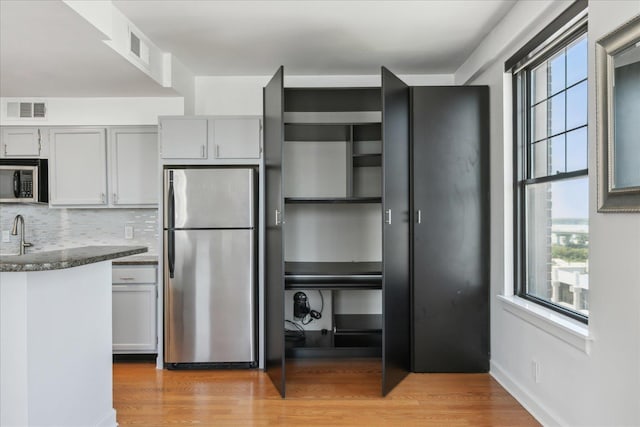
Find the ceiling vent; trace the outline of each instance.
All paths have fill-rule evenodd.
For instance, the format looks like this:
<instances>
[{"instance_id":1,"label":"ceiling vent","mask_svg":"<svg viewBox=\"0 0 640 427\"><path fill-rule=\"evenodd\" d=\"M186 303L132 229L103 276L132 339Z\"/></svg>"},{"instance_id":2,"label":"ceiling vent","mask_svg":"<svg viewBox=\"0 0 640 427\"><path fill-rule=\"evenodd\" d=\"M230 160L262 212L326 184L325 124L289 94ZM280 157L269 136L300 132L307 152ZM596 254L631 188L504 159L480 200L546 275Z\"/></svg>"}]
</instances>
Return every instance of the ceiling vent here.
<instances>
[{"instance_id":1,"label":"ceiling vent","mask_svg":"<svg viewBox=\"0 0 640 427\"><path fill-rule=\"evenodd\" d=\"M130 52L136 57L142 61L142 63L148 66L149 64L149 49L147 44L140 37L130 30Z\"/></svg>"},{"instance_id":2,"label":"ceiling vent","mask_svg":"<svg viewBox=\"0 0 640 427\"><path fill-rule=\"evenodd\" d=\"M46 102L7 102L7 118L16 119L42 119L46 118Z\"/></svg>"}]
</instances>

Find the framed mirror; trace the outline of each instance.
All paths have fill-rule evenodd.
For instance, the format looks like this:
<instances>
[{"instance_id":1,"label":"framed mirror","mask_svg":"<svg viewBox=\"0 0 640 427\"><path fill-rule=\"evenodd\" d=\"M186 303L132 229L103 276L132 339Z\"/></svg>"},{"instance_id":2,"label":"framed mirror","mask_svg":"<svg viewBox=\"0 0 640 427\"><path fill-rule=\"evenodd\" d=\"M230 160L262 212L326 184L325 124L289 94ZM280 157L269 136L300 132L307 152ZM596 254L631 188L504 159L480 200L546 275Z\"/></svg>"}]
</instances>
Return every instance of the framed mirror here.
<instances>
[{"instance_id":1,"label":"framed mirror","mask_svg":"<svg viewBox=\"0 0 640 427\"><path fill-rule=\"evenodd\" d=\"M598 169L598 212L640 212L640 15L596 42L596 96Z\"/></svg>"}]
</instances>

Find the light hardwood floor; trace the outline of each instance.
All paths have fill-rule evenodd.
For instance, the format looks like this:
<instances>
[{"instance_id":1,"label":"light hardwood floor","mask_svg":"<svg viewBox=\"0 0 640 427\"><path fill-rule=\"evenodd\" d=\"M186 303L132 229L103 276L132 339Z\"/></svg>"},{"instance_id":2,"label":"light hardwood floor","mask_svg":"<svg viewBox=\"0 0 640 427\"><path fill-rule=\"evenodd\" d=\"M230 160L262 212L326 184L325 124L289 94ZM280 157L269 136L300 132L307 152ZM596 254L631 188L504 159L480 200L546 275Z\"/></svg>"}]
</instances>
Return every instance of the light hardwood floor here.
<instances>
[{"instance_id":1,"label":"light hardwood floor","mask_svg":"<svg viewBox=\"0 0 640 427\"><path fill-rule=\"evenodd\" d=\"M538 426L536 420L488 374L410 374L385 399L380 396L380 360L359 359L336 361L298 361L288 364L287 398L282 400L266 374L259 370L213 370L179 371L156 370L154 363L120 362L114 364L114 405L120 426L177 426L186 425L209 426L289 426L308 427L331 426Z\"/></svg>"}]
</instances>

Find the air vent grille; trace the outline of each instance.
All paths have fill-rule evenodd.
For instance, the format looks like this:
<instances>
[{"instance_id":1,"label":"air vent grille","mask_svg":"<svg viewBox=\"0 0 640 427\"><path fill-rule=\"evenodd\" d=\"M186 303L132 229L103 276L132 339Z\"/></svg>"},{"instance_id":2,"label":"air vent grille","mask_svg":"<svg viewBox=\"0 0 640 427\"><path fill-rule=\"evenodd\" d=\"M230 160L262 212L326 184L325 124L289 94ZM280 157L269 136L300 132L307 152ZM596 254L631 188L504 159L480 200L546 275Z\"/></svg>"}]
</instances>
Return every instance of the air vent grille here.
<instances>
[{"instance_id":1,"label":"air vent grille","mask_svg":"<svg viewBox=\"0 0 640 427\"><path fill-rule=\"evenodd\" d=\"M130 34L130 49L132 53L138 57L140 57L140 40L132 31Z\"/></svg>"},{"instance_id":2,"label":"air vent grille","mask_svg":"<svg viewBox=\"0 0 640 427\"><path fill-rule=\"evenodd\" d=\"M20 104L20 113L19 117L24 118L31 118L32 116L32 103L28 103L22 102Z\"/></svg>"},{"instance_id":3,"label":"air vent grille","mask_svg":"<svg viewBox=\"0 0 640 427\"><path fill-rule=\"evenodd\" d=\"M33 118L44 119L46 116L46 102L7 102L7 118L16 119L29 119Z\"/></svg>"},{"instance_id":4,"label":"air vent grille","mask_svg":"<svg viewBox=\"0 0 640 427\"><path fill-rule=\"evenodd\" d=\"M33 117L36 118L44 118L46 114L46 108L45 103L39 102L35 102L37 103L33 103Z\"/></svg>"},{"instance_id":5,"label":"air vent grille","mask_svg":"<svg viewBox=\"0 0 640 427\"><path fill-rule=\"evenodd\" d=\"M130 40L130 51L132 55L139 59L144 66L148 68L149 62L149 47L145 40L138 35L132 30L130 28L129 32Z\"/></svg>"}]
</instances>

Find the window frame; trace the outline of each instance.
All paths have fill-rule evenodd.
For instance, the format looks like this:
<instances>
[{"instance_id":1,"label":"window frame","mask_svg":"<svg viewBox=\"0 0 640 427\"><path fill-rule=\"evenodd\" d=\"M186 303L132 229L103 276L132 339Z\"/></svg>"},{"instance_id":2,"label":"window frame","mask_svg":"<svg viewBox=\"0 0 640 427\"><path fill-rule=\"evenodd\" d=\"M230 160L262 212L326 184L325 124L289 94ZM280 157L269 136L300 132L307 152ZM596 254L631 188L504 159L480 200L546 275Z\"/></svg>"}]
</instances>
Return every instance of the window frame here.
<instances>
[{"instance_id":1,"label":"window frame","mask_svg":"<svg viewBox=\"0 0 640 427\"><path fill-rule=\"evenodd\" d=\"M576 2L562 15L528 44L516 54L521 56L517 61L512 57L505 63L505 70L512 73L513 172L514 266L514 294L520 297L588 325L588 316L543 299L527 292L527 215L526 192L528 186L550 182L560 182L579 177L589 176L589 168L584 169L533 178L532 155L533 139L531 133L531 76L534 69L588 33L586 6L582 7L582 2ZM586 81L589 86L588 79L564 87L563 92ZM558 25L558 21L564 21L564 25ZM588 133L589 124L587 119L586 129ZM565 128L563 135L570 131ZM588 144L587 146L587 163L588 161Z\"/></svg>"}]
</instances>

